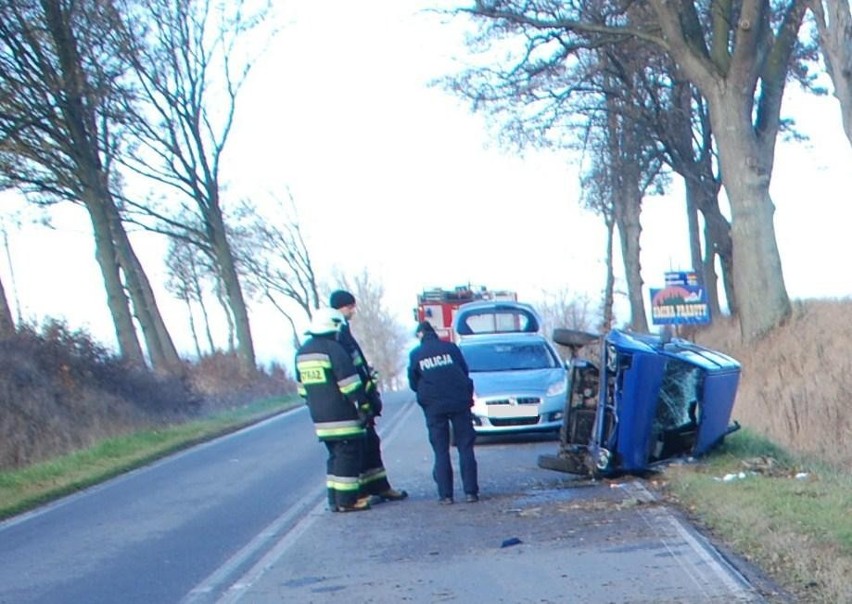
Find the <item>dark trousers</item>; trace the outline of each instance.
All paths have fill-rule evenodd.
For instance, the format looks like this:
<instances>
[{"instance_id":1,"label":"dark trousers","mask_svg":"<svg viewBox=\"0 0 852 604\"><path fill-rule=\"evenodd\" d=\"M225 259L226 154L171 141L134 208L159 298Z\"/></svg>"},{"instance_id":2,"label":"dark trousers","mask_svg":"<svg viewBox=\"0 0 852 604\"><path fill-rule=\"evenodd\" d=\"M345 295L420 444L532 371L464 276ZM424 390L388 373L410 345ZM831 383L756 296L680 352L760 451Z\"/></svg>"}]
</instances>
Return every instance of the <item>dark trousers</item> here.
<instances>
[{"instance_id":1,"label":"dark trousers","mask_svg":"<svg viewBox=\"0 0 852 604\"><path fill-rule=\"evenodd\" d=\"M386 470L383 464L381 450L381 442L374 425L371 421L366 427L366 437L364 441L364 448L361 471L361 495L378 495L391 489L387 476Z\"/></svg>"},{"instance_id":2,"label":"dark trousers","mask_svg":"<svg viewBox=\"0 0 852 604\"><path fill-rule=\"evenodd\" d=\"M363 455L364 443L364 438L354 438L343 440L328 440L324 442L328 450L327 467L327 484L328 502L331 507L340 506L350 506L356 502L360 494L360 478Z\"/></svg>"},{"instance_id":3,"label":"dark trousers","mask_svg":"<svg viewBox=\"0 0 852 604\"><path fill-rule=\"evenodd\" d=\"M474 444L476 436L472 423L472 418L469 410L444 413L426 413L426 420L430 442L434 455L433 477L437 485L440 498L453 498L453 470L450 455L450 427L451 425L459 460L459 466L463 489L466 494L479 495L477 465L474 452Z\"/></svg>"}]
</instances>

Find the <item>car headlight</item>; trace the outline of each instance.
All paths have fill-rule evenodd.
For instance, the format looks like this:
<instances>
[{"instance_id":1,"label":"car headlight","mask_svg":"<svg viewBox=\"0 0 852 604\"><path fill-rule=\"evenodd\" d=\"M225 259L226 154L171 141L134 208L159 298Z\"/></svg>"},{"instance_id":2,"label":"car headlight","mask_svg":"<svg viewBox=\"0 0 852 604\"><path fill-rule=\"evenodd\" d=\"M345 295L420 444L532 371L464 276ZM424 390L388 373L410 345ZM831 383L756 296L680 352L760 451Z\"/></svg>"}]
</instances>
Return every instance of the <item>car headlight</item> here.
<instances>
[{"instance_id":1,"label":"car headlight","mask_svg":"<svg viewBox=\"0 0 852 604\"><path fill-rule=\"evenodd\" d=\"M548 387L546 394L548 396L555 396L565 394L567 391L567 381L561 381L553 384Z\"/></svg>"}]
</instances>

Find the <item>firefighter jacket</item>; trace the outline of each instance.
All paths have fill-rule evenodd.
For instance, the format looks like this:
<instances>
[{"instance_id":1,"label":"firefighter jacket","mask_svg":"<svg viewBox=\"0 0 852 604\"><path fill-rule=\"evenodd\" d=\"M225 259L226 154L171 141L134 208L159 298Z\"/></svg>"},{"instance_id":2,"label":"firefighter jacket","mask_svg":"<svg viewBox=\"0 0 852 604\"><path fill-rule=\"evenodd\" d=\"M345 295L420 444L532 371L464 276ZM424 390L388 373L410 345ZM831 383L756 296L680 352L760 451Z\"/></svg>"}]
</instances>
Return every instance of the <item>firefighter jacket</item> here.
<instances>
[{"instance_id":1,"label":"firefighter jacket","mask_svg":"<svg viewBox=\"0 0 852 604\"><path fill-rule=\"evenodd\" d=\"M299 394L305 398L319 439L323 441L332 440L341 440L365 436L364 418L369 407L361 379L345 349L335 338L335 334L313 335L298 349L295 360Z\"/></svg>"},{"instance_id":2,"label":"firefighter jacket","mask_svg":"<svg viewBox=\"0 0 852 604\"><path fill-rule=\"evenodd\" d=\"M367 398L370 402L372 415L377 416L381 414L382 406L380 395L378 391L378 385L373 374L373 370L369 365L361 348L351 331L350 325L347 321L343 325L338 335L338 340L350 356L355 367L364 385Z\"/></svg>"},{"instance_id":3,"label":"firefighter jacket","mask_svg":"<svg viewBox=\"0 0 852 604\"><path fill-rule=\"evenodd\" d=\"M468 367L458 346L453 343L441 340L434 332L423 333L421 344L410 352L408 371L409 386L417 395L418 402L427 413L451 413L465 410L473 406L473 384L469 377Z\"/></svg>"}]
</instances>

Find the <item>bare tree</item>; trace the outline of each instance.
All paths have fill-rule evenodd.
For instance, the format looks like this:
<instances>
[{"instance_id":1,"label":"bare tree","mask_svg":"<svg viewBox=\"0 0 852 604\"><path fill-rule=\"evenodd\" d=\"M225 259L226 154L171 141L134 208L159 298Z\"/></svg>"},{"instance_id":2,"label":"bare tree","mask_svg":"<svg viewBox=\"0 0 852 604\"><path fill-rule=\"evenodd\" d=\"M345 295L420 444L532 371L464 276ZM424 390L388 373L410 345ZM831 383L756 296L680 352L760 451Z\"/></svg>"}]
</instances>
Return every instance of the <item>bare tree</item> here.
<instances>
[{"instance_id":1,"label":"bare tree","mask_svg":"<svg viewBox=\"0 0 852 604\"><path fill-rule=\"evenodd\" d=\"M140 85L139 98L145 102L130 127L141 148L126 162L132 169L182 193L195 207L206 243L221 281L223 299L228 306L237 338L237 353L245 371L255 371L256 360L247 307L224 217L221 182L221 159L232 128L239 94L251 70L259 41L249 36L263 25L270 11L270 3L257 5L247 0L219 4L210 0L150 0L138 25L145 33L126 40L133 50L130 56Z\"/></svg>"},{"instance_id":2,"label":"bare tree","mask_svg":"<svg viewBox=\"0 0 852 604\"><path fill-rule=\"evenodd\" d=\"M259 204L243 203L238 211L232 238L236 252L240 272L253 298L270 302L289 323L292 329L295 348L299 346L299 336L295 328L294 315L312 317L313 311L321 306L318 280L302 230L294 198L288 190L287 199L273 198L261 211Z\"/></svg>"},{"instance_id":3,"label":"bare tree","mask_svg":"<svg viewBox=\"0 0 852 604\"><path fill-rule=\"evenodd\" d=\"M484 109L499 126L503 144L545 146L558 149L583 149L583 165L590 171L582 190L586 206L608 220L607 229L618 226L631 310L632 329L647 330L640 252L642 199L648 191L662 192L670 181L664 163L683 177L687 185L687 223L690 228L692 266L699 270L703 265L697 211L704 213L708 226L722 225L728 228L705 228L707 256L707 282L714 286L713 309L719 308L715 293L715 257L728 251L727 260L723 255L722 269L730 266L730 229L719 211L718 197L719 183L712 174L712 145L700 95L694 104L688 95L693 89L664 55L645 42L621 37L618 44L589 44L587 49L574 48L569 67L566 52L544 55L538 50L543 41L536 36L524 37L513 61L505 60L496 68L475 67L443 81L454 91L472 100L476 109ZM487 40L495 35L487 29L473 47L479 51L490 48ZM611 265L608 261L607 307L611 309L613 288ZM609 261L612 253L611 238L606 250ZM724 273L727 286L730 282L730 271Z\"/></svg>"},{"instance_id":4,"label":"bare tree","mask_svg":"<svg viewBox=\"0 0 852 604\"><path fill-rule=\"evenodd\" d=\"M178 299L182 301L186 307L191 333L197 356L200 358L203 354L195 318L195 307L201 314L208 349L211 353L216 349L211 329L209 315L205 301L202 283L206 275L210 275L210 269L205 263L205 259L199 248L182 239L171 239L165 261L168 276L165 285L166 290Z\"/></svg>"},{"instance_id":5,"label":"bare tree","mask_svg":"<svg viewBox=\"0 0 852 604\"><path fill-rule=\"evenodd\" d=\"M401 387L402 373L406 365L405 344L410 338L406 331L396 320L384 304L384 285L371 279L366 269L353 277L338 277L338 287L351 292L356 298L358 311L352 322L351 329L363 350L371 366L379 372L379 383L383 390L397 389Z\"/></svg>"},{"instance_id":6,"label":"bare tree","mask_svg":"<svg viewBox=\"0 0 852 604\"><path fill-rule=\"evenodd\" d=\"M822 54L830 77L834 86L834 93L840 103L843 126L847 138L852 145L852 17L849 0L810 0L809 4L816 22Z\"/></svg>"},{"instance_id":7,"label":"bare tree","mask_svg":"<svg viewBox=\"0 0 852 604\"><path fill-rule=\"evenodd\" d=\"M102 273L120 352L125 361L142 366L146 362L134 327L134 313L142 329L153 366L168 371L181 371L180 361L160 315L147 278L132 249L121 222L114 196L121 186L112 165L121 149L120 125L124 116L116 107L129 91L123 87L127 66L119 60L117 33L123 30L121 18L111 2L54 0L34 1L0 0L0 114L0 185L20 189L29 199L45 203L67 201L82 204L91 216L97 258Z\"/></svg>"},{"instance_id":8,"label":"bare tree","mask_svg":"<svg viewBox=\"0 0 852 604\"><path fill-rule=\"evenodd\" d=\"M585 206L601 216L605 222L607 236L605 247L604 262L606 271L602 302L602 311L600 331L606 333L614 324L614 309L615 281L613 261L614 236L615 228L614 206L615 202L608 164L601 161L596 161L581 178L582 201ZM598 156L599 160L606 156Z\"/></svg>"},{"instance_id":9,"label":"bare tree","mask_svg":"<svg viewBox=\"0 0 852 604\"><path fill-rule=\"evenodd\" d=\"M780 113L781 100L794 56L801 48L798 32L807 6L800 0L770 3L765 0L748 0L727 4L650 0L646 3L591 2L503 1L476 0L466 12L475 18L496 24L495 28L538 40L536 59L551 52L570 57L575 49L614 42L625 37L642 40L661 49L707 99L711 123L719 152L722 180L732 207L732 235L735 263L734 275L742 333L747 340L758 337L788 317L792 307L786 290L774 228L774 208L769 191L776 139L781 126ZM633 18L639 12L643 19Z\"/></svg>"},{"instance_id":10,"label":"bare tree","mask_svg":"<svg viewBox=\"0 0 852 604\"><path fill-rule=\"evenodd\" d=\"M600 313L596 311L593 302L585 295L579 295L566 288L554 291L543 291L541 300L535 306L542 319L543 324L542 329L544 334L550 334L556 328L564 328L578 331L591 332L596 331L600 321Z\"/></svg>"}]
</instances>

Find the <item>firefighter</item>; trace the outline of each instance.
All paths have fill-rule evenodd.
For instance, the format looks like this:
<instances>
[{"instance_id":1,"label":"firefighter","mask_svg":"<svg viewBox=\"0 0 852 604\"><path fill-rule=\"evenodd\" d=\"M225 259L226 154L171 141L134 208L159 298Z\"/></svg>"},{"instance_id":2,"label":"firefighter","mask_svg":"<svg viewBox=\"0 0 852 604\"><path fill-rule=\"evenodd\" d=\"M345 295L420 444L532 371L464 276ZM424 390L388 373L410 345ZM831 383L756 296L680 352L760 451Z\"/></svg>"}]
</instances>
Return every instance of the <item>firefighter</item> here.
<instances>
[{"instance_id":1,"label":"firefighter","mask_svg":"<svg viewBox=\"0 0 852 604\"><path fill-rule=\"evenodd\" d=\"M318 437L328 449L327 470L328 501L331 511L340 512L370 510L369 498L362 497L360 478L366 431L365 423L369 408L363 384L350 356L336 338L345 320L338 311L331 309L320 309L315 312L307 332L310 337L297 351L295 361L299 393L306 401Z\"/></svg>"},{"instance_id":2,"label":"firefighter","mask_svg":"<svg viewBox=\"0 0 852 604\"><path fill-rule=\"evenodd\" d=\"M418 325L415 335L420 339L420 345L411 351L407 373L410 388L416 393L418 404L422 407L434 456L433 477L437 485L440 504L450 504L454 503L453 486L453 471L450 454L450 425L458 453L461 478L466 502L471 503L479 501L478 471L474 450L476 436L471 410L473 403L473 385L466 362L458 346L454 343L441 340L430 323L425 320Z\"/></svg>"},{"instance_id":3,"label":"firefighter","mask_svg":"<svg viewBox=\"0 0 852 604\"><path fill-rule=\"evenodd\" d=\"M337 290L330 295L329 304L331 308L339 311L346 318L337 339L350 355L353 363L364 384L369 405L368 417L365 427L365 445L361 478L363 496L379 497L378 501L398 501L409 497L405 490L397 490L391 487L382 459L380 438L377 433L374 419L382 414L382 402L378 386L377 373L369 366L361 348L352 333L349 324L356 311L356 299L349 291Z\"/></svg>"}]
</instances>

